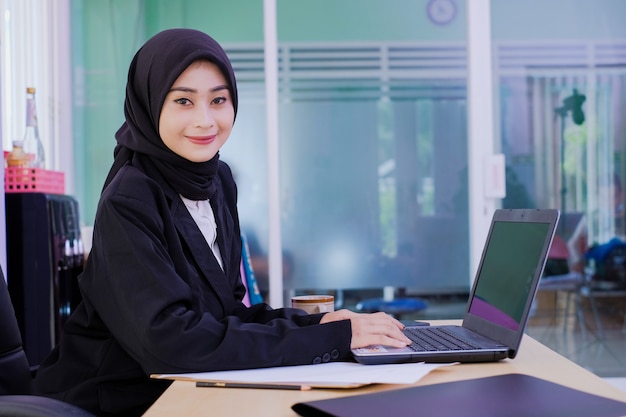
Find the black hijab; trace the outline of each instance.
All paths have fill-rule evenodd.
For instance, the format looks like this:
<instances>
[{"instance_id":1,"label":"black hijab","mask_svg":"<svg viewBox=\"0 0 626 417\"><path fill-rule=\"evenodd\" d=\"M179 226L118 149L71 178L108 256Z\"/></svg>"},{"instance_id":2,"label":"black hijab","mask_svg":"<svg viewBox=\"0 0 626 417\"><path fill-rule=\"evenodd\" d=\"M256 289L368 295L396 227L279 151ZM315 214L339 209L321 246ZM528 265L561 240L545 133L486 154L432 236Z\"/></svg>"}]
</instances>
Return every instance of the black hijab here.
<instances>
[{"instance_id":1,"label":"black hijab","mask_svg":"<svg viewBox=\"0 0 626 417\"><path fill-rule=\"evenodd\" d=\"M188 66L197 60L207 60L217 65L228 82L234 110L236 115L238 102L235 76L229 60L224 50L213 38L202 32L191 29L167 29L153 36L138 51L131 62L128 75L124 108L125 121L115 135L118 144L114 150L115 160L105 182L104 188L109 184L119 169L128 161L143 167L149 175L159 182L166 182L178 193L191 200L204 200L211 197L216 189L214 179L219 165L219 153L209 161L200 163L192 162L174 153L163 142L158 132L160 113L165 99L173 83Z\"/></svg>"}]
</instances>

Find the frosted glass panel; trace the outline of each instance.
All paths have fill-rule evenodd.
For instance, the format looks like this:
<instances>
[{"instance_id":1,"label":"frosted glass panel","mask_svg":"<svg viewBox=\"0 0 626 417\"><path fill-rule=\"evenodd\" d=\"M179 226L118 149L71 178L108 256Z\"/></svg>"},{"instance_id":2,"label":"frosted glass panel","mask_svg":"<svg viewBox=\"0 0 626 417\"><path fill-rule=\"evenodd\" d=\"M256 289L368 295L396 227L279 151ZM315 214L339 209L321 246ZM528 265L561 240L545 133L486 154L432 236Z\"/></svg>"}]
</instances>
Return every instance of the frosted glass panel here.
<instances>
[{"instance_id":1,"label":"frosted glass panel","mask_svg":"<svg viewBox=\"0 0 626 417\"><path fill-rule=\"evenodd\" d=\"M372 274L379 252L379 212L377 194L377 107L375 101L323 101L290 103L281 107L281 161L281 181L284 198L283 219L283 245L294 256L294 283L285 282L285 286L333 288L339 284L343 287L381 286L380 278Z\"/></svg>"},{"instance_id":2,"label":"frosted glass panel","mask_svg":"<svg viewBox=\"0 0 626 417\"><path fill-rule=\"evenodd\" d=\"M450 292L466 290L468 265L466 120L464 99L384 100L329 100L288 102L281 106L281 168L283 245L286 256L293 266L285 280L285 289L327 288L332 289L400 287L426 292Z\"/></svg>"}]
</instances>

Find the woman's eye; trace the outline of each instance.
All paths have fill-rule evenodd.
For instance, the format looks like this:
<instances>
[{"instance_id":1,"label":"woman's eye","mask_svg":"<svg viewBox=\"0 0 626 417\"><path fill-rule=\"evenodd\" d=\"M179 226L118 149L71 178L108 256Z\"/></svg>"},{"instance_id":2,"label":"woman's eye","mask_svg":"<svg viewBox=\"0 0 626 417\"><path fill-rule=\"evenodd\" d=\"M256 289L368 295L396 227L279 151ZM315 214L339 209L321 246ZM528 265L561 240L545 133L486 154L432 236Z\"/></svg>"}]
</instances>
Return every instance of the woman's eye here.
<instances>
[{"instance_id":1,"label":"woman's eye","mask_svg":"<svg viewBox=\"0 0 626 417\"><path fill-rule=\"evenodd\" d=\"M226 97L217 97L211 101L215 104L220 104L226 102Z\"/></svg>"},{"instance_id":2,"label":"woman's eye","mask_svg":"<svg viewBox=\"0 0 626 417\"><path fill-rule=\"evenodd\" d=\"M180 98L175 100L176 103L184 105L187 105L191 103L189 99L185 98Z\"/></svg>"}]
</instances>

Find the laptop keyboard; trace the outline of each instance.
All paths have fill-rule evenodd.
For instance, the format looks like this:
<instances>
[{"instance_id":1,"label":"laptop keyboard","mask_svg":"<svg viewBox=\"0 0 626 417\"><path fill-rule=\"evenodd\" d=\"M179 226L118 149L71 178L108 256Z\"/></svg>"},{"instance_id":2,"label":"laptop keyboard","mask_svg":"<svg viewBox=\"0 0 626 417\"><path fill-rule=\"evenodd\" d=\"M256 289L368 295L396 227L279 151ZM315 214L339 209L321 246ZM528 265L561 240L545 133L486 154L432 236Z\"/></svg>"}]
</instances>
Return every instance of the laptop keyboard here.
<instances>
[{"instance_id":1,"label":"laptop keyboard","mask_svg":"<svg viewBox=\"0 0 626 417\"><path fill-rule=\"evenodd\" d=\"M416 351L431 351L454 350L469 350L478 348L479 347L454 335L445 329L437 327L425 327L413 328L409 327L404 330L405 335L410 338L413 342L409 347Z\"/></svg>"}]
</instances>

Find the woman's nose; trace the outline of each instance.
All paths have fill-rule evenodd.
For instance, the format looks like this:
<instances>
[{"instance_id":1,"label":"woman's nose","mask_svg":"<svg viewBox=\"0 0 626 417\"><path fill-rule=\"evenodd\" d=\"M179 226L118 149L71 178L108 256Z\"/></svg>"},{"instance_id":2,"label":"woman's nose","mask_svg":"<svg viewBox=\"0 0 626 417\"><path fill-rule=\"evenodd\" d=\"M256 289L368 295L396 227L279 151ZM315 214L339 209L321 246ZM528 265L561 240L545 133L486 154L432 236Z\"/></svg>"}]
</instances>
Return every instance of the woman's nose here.
<instances>
[{"instance_id":1,"label":"woman's nose","mask_svg":"<svg viewBox=\"0 0 626 417\"><path fill-rule=\"evenodd\" d=\"M198 106L196 114L196 126L201 127L209 127L214 125L215 120L212 109L207 105Z\"/></svg>"}]
</instances>

